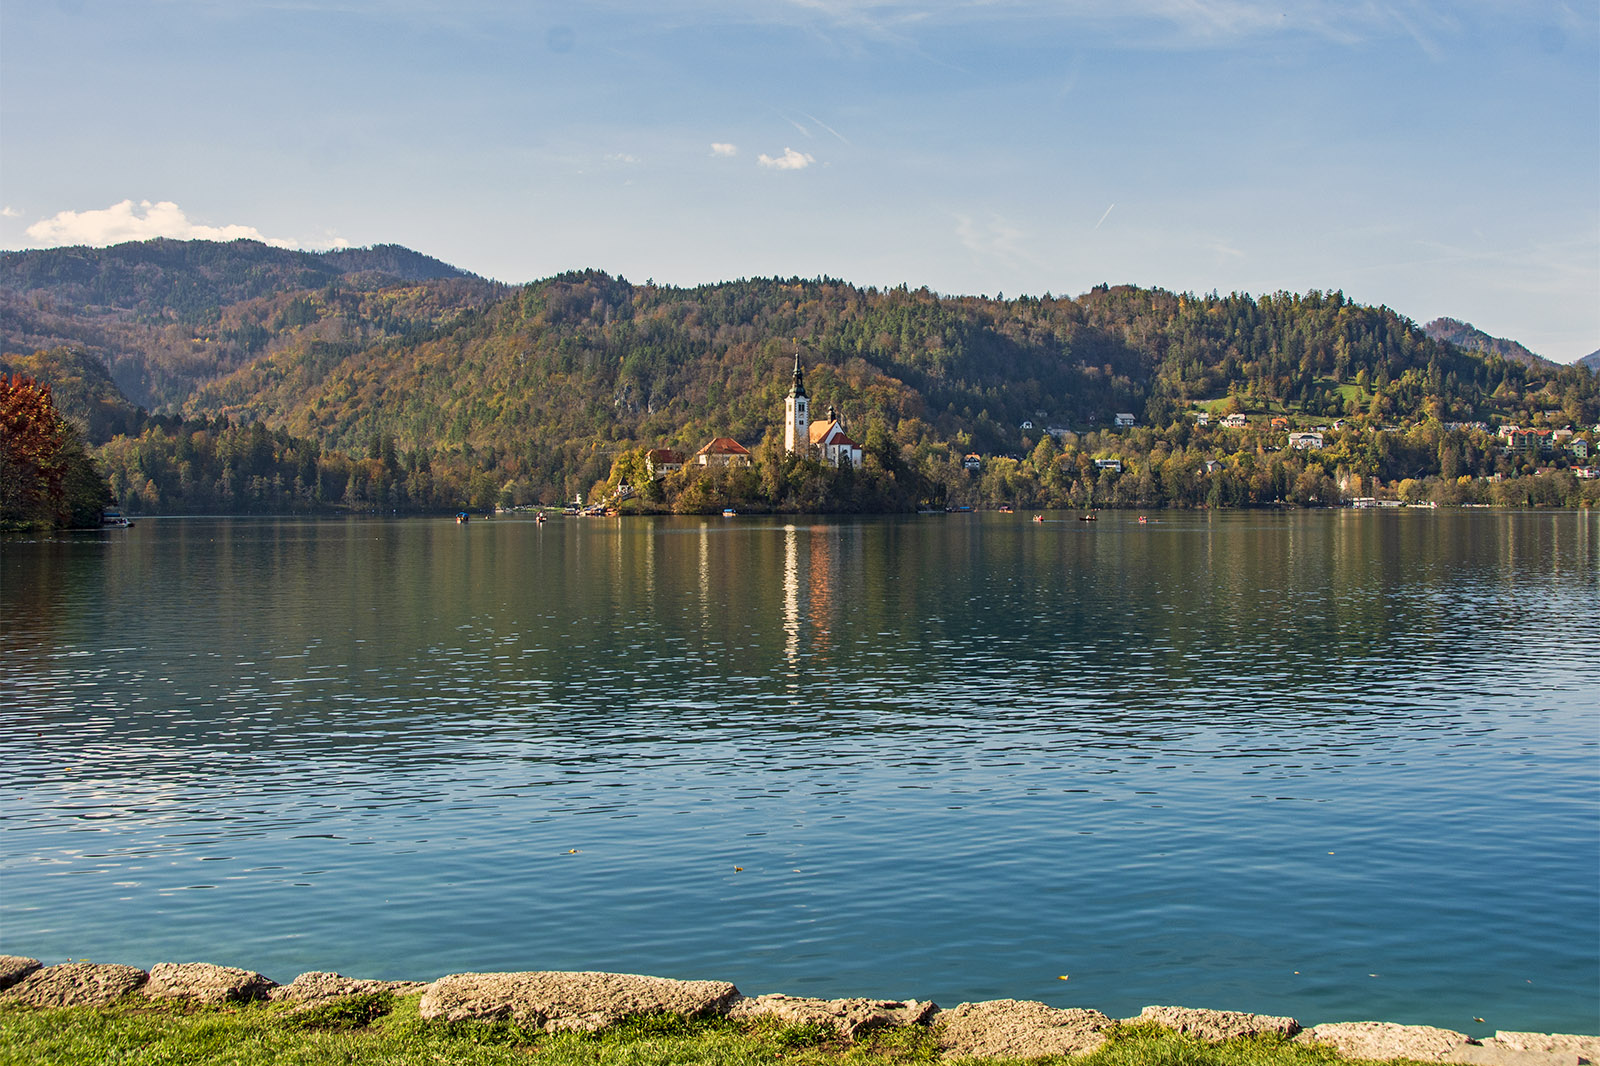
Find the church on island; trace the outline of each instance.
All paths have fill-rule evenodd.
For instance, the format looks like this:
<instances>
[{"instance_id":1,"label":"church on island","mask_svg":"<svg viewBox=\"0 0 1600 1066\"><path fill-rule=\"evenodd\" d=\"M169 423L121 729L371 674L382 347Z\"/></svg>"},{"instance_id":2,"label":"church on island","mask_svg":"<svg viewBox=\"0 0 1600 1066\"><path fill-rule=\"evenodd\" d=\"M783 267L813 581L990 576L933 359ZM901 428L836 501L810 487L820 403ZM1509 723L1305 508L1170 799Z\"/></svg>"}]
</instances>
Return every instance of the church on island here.
<instances>
[{"instance_id":1,"label":"church on island","mask_svg":"<svg viewBox=\"0 0 1600 1066\"><path fill-rule=\"evenodd\" d=\"M821 460L835 466L861 467L862 447L846 435L835 411L831 407L825 420L811 421L809 404L797 350L793 375L793 384L785 400L784 448L787 453L805 455L814 447Z\"/></svg>"}]
</instances>

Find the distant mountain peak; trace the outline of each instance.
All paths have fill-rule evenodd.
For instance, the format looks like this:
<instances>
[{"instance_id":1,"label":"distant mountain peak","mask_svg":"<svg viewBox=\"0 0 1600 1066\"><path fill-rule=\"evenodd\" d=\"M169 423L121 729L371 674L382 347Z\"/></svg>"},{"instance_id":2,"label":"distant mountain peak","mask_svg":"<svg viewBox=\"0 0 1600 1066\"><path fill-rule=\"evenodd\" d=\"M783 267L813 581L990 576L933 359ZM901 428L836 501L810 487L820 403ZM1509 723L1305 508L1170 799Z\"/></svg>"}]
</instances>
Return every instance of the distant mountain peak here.
<instances>
[{"instance_id":1,"label":"distant mountain peak","mask_svg":"<svg viewBox=\"0 0 1600 1066\"><path fill-rule=\"evenodd\" d=\"M1493 336L1464 321L1441 316L1422 327L1423 332L1433 340L1443 343L1450 343L1465 349L1494 355L1532 367L1550 368L1559 365L1534 353L1518 342Z\"/></svg>"}]
</instances>

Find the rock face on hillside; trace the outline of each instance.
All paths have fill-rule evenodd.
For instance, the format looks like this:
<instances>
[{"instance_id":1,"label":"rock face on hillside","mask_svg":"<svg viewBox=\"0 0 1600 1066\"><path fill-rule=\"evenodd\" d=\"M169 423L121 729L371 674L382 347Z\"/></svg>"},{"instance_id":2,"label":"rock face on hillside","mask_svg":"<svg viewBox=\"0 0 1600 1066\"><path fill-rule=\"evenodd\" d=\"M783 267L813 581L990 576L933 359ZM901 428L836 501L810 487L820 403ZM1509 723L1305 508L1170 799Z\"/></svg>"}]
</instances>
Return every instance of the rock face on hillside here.
<instances>
[{"instance_id":1,"label":"rock face on hillside","mask_svg":"<svg viewBox=\"0 0 1600 1066\"><path fill-rule=\"evenodd\" d=\"M589 972L523 972L519 973L470 973L445 976L432 984L423 995L419 1007L420 1017L450 1020L505 1018L550 1032L578 1030L595 1031L635 1016L657 1013L698 1015L722 1011L739 994L736 986L724 981L681 981L648 976Z\"/></svg>"},{"instance_id":2,"label":"rock face on hillside","mask_svg":"<svg viewBox=\"0 0 1600 1066\"><path fill-rule=\"evenodd\" d=\"M1147 1006L1134 1021L1153 1022L1167 1028L1205 1040L1215 1042L1267 1034L1274 1034L1291 1037L1301 1031L1301 1025L1294 1018L1260 1015L1238 1012L1166 1006Z\"/></svg>"},{"instance_id":3,"label":"rock face on hillside","mask_svg":"<svg viewBox=\"0 0 1600 1066\"><path fill-rule=\"evenodd\" d=\"M938 1006L930 1001L894 1001L859 998L824 1000L776 994L739 998L728 1007L727 1016L734 1019L770 1018L786 1025L812 1024L829 1026L846 1038L853 1039L878 1028L900 1028L927 1023L938 1011Z\"/></svg>"},{"instance_id":4,"label":"rock face on hillside","mask_svg":"<svg viewBox=\"0 0 1600 1066\"><path fill-rule=\"evenodd\" d=\"M246 1001L266 998L267 992L277 986L275 982L256 972L204 963L160 963L152 967L144 991L146 997L156 1000L178 1000L202 1004L215 1004Z\"/></svg>"},{"instance_id":5,"label":"rock face on hillside","mask_svg":"<svg viewBox=\"0 0 1600 1066\"><path fill-rule=\"evenodd\" d=\"M976 1003L966 1003L938 1013L933 1021L942 1027L940 1044L946 1058L999 1057L1032 1058L1049 1055L1075 1055L1093 1051L1105 1041L1104 1031L1114 1023L1106 1015L1094 1010L1053 1008L1037 1002L1010 1000L998 1000Z\"/></svg>"},{"instance_id":6,"label":"rock face on hillside","mask_svg":"<svg viewBox=\"0 0 1600 1066\"><path fill-rule=\"evenodd\" d=\"M0 993L0 1001L32 1007L98 1006L113 1002L145 984L148 975L142 970L128 965L80 962L45 967L31 972L17 984Z\"/></svg>"}]
</instances>

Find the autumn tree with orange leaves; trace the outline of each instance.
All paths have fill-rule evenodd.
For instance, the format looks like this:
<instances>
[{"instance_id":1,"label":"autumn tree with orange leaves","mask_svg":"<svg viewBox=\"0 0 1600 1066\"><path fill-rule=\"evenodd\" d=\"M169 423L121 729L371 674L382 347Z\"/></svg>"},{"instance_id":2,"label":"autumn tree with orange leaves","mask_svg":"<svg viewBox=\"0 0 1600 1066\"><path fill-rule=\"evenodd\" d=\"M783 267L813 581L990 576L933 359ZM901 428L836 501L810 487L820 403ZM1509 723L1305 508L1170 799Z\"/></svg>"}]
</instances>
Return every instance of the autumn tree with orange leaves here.
<instances>
[{"instance_id":1,"label":"autumn tree with orange leaves","mask_svg":"<svg viewBox=\"0 0 1600 1066\"><path fill-rule=\"evenodd\" d=\"M0 375L0 526L13 528L47 526L98 526L101 509L111 501L109 488L82 446L74 427L60 416L53 403L50 388L21 375Z\"/></svg>"}]
</instances>

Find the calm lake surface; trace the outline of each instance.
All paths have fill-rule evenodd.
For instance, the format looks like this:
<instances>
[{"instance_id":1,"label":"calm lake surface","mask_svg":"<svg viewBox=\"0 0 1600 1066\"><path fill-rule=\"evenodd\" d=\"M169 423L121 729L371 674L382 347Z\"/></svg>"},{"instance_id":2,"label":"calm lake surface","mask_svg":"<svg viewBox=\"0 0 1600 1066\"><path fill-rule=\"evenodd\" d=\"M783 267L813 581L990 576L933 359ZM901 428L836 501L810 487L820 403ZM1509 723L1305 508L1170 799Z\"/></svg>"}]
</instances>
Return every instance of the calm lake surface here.
<instances>
[{"instance_id":1,"label":"calm lake surface","mask_svg":"<svg viewBox=\"0 0 1600 1066\"><path fill-rule=\"evenodd\" d=\"M136 963L203 960L253 968L285 982L306 969L419 980L464 970L595 969L732 980L744 991L967 1000L1016 997L1128 1015L1153 1002L1291 1014L1305 1023L1374 1018L1466 1030L1600 1030L1600 514L1409 512L1130 516L936 516L852 521L752 518L515 521L150 519L127 531L0 544L0 952Z\"/></svg>"}]
</instances>

